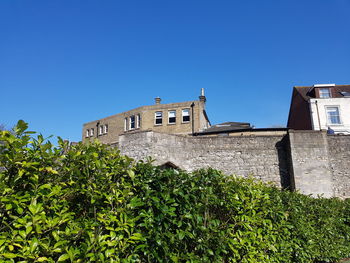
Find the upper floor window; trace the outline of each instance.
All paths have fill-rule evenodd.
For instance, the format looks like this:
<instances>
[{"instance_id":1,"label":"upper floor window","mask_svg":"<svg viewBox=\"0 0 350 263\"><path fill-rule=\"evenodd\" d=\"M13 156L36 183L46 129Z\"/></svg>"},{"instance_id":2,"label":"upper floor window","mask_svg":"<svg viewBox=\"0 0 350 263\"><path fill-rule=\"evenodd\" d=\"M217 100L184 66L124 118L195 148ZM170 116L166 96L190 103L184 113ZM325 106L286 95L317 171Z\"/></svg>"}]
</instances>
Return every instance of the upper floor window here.
<instances>
[{"instance_id":1,"label":"upper floor window","mask_svg":"<svg viewBox=\"0 0 350 263\"><path fill-rule=\"evenodd\" d=\"M104 125L104 129L103 130L105 131L103 131L105 134L108 133L108 125L106 125L108 124Z\"/></svg>"},{"instance_id":2,"label":"upper floor window","mask_svg":"<svg viewBox=\"0 0 350 263\"><path fill-rule=\"evenodd\" d=\"M339 93L345 97L350 97L350 92L346 91L342 91Z\"/></svg>"},{"instance_id":3,"label":"upper floor window","mask_svg":"<svg viewBox=\"0 0 350 263\"><path fill-rule=\"evenodd\" d=\"M130 119L130 129L135 129L135 115L131 115L133 116L130 116L129 121Z\"/></svg>"},{"instance_id":4,"label":"upper floor window","mask_svg":"<svg viewBox=\"0 0 350 263\"><path fill-rule=\"evenodd\" d=\"M103 125L99 126L99 135L102 135L103 133Z\"/></svg>"},{"instance_id":5,"label":"upper floor window","mask_svg":"<svg viewBox=\"0 0 350 263\"><path fill-rule=\"evenodd\" d=\"M162 123L162 113L160 110L159 112L155 112L155 125L161 125Z\"/></svg>"},{"instance_id":6,"label":"upper floor window","mask_svg":"<svg viewBox=\"0 0 350 263\"><path fill-rule=\"evenodd\" d=\"M94 128L91 128L90 131L90 136L94 136Z\"/></svg>"},{"instance_id":7,"label":"upper floor window","mask_svg":"<svg viewBox=\"0 0 350 263\"><path fill-rule=\"evenodd\" d=\"M329 88L320 88L319 90L319 94L320 98L329 98L331 97L331 93Z\"/></svg>"},{"instance_id":8,"label":"upper floor window","mask_svg":"<svg viewBox=\"0 0 350 263\"><path fill-rule=\"evenodd\" d=\"M168 123L171 124L177 123L176 122L176 111L169 111L168 114Z\"/></svg>"},{"instance_id":9,"label":"upper floor window","mask_svg":"<svg viewBox=\"0 0 350 263\"><path fill-rule=\"evenodd\" d=\"M329 106L331 107L326 107L327 119L327 123L330 124L341 124L339 111L339 107L335 106Z\"/></svg>"},{"instance_id":10,"label":"upper floor window","mask_svg":"<svg viewBox=\"0 0 350 263\"><path fill-rule=\"evenodd\" d=\"M86 132L86 137L89 137L89 129L87 129Z\"/></svg>"},{"instance_id":11,"label":"upper floor window","mask_svg":"<svg viewBox=\"0 0 350 263\"><path fill-rule=\"evenodd\" d=\"M189 122L190 120L190 109L183 109L182 112L182 122Z\"/></svg>"},{"instance_id":12,"label":"upper floor window","mask_svg":"<svg viewBox=\"0 0 350 263\"><path fill-rule=\"evenodd\" d=\"M141 118L140 114L137 114L136 117L136 128L140 128L141 124Z\"/></svg>"}]
</instances>

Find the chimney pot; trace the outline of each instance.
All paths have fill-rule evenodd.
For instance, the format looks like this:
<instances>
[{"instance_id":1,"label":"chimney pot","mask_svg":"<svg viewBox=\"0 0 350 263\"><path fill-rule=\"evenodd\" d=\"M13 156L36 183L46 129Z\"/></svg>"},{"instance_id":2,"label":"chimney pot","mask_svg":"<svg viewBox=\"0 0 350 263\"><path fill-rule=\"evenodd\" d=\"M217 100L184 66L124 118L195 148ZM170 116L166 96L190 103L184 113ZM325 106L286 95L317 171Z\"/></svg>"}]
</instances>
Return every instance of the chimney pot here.
<instances>
[{"instance_id":1,"label":"chimney pot","mask_svg":"<svg viewBox=\"0 0 350 263\"><path fill-rule=\"evenodd\" d=\"M199 97L200 101L204 103L206 102L206 98L204 94L204 88L201 88L201 95Z\"/></svg>"},{"instance_id":2,"label":"chimney pot","mask_svg":"<svg viewBox=\"0 0 350 263\"><path fill-rule=\"evenodd\" d=\"M156 97L155 100L155 101L156 104L160 104L161 100L161 98L160 97Z\"/></svg>"}]
</instances>

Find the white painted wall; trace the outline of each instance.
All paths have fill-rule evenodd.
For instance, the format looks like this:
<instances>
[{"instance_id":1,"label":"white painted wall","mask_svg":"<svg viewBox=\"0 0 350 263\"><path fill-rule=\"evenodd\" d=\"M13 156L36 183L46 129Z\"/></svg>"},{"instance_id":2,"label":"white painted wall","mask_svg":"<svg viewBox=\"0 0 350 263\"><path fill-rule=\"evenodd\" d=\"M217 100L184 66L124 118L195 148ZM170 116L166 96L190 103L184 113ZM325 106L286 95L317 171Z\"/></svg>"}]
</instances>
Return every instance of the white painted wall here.
<instances>
[{"instance_id":1,"label":"white painted wall","mask_svg":"<svg viewBox=\"0 0 350 263\"><path fill-rule=\"evenodd\" d=\"M311 115L313 130L327 130L328 127L330 127L337 133L350 134L350 98L317 98L313 99L310 99L309 104L310 102ZM328 123L326 109L327 106L338 106L339 108L340 120L341 124L332 124ZM318 120L318 114L320 120ZM318 107L318 113L317 112Z\"/></svg>"}]
</instances>

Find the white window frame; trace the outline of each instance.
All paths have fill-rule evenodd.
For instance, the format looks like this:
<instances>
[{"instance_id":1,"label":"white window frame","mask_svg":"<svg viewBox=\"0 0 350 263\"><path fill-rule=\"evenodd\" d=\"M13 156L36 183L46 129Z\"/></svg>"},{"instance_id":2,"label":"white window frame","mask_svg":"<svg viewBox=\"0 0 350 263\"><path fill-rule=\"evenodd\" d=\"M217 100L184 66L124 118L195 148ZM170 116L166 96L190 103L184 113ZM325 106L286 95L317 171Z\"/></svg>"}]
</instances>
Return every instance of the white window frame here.
<instances>
[{"instance_id":1,"label":"white window frame","mask_svg":"<svg viewBox=\"0 0 350 263\"><path fill-rule=\"evenodd\" d=\"M107 134L108 132L108 125L106 125L108 124L104 125L103 130L104 134Z\"/></svg>"},{"instance_id":2,"label":"white window frame","mask_svg":"<svg viewBox=\"0 0 350 263\"><path fill-rule=\"evenodd\" d=\"M137 114L136 117L136 127L137 129L140 128L141 124L141 118L140 114Z\"/></svg>"},{"instance_id":3,"label":"white window frame","mask_svg":"<svg viewBox=\"0 0 350 263\"><path fill-rule=\"evenodd\" d=\"M103 125L100 125L99 128L99 135L102 135L103 133Z\"/></svg>"},{"instance_id":4,"label":"white window frame","mask_svg":"<svg viewBox=\"0 0 350 263\"><path fill-rule=\"evenodd\" d=\"M169 110L168 113L168 124L176 124L176 110ZM174 118L174 121L170 121L171 118Z\"/></svg>"},{"instance_id":5,"label":"white window frame","mask_svg":"<svg viewBox=\"0 0 350 263\"><path fill-rule=\"evenodd\" d=\"M91 128L90 131L90 137L94 136L94 128Z\"/></svg>"},{"instance_id":6,"label":"white window frame","mask_svg":"<svg viewBox=\"0 0 350 263\"><path fill-rule=\"evenodd\" d=\"M330 88L319 88L319 97L322 98L331 98L331 92ZM325 92L326 91L328 92Z\"/></svg>"},{"instance_id":7,"label":"white window frame","mask_svg":"<svg viewBox=\"0 0 350 263\"><path fill-rule=\"evenodd\" d=\"M341 114L339 105L328 105L330 106L325 106L326 115L327 121L327 125L331 126L334 125L342 125ZM338 115L335 115L335 117L338 117L339 123L337 122L338 123L333 123L331 120L329 113L332 112L331 109L331 108L335 108Z\"/></svg>"},{"instance_id":8,"label":"white window frame","mask_svg":"<svg viewBox=\"0 0 350 263\"><path fill-rule=\"evenodd\" d=\"M128 129L128 118L125 118L124 121L124 131L127 131Z\"/></svg>"},{"instance_id":9,"label":"white window frame","mask_svg":"<svg viewBox=\"0 0 350 263\"><path fill-rule=\"evenodd\" d=\"M182 109L182 123L189 123L191 119L190 114L190 109L188 108L184 109ZM185 122L184 117L188 117L188 121L186 121ZM188 112L188 115L184 113Z\"/></svg>"},{"instance_id":10,"label":"white window frame","mask_svg":"<svg viewBox=\"0 0 350 263\"><path fill-rule=\"evenodd\" d=\"M86 133L85 136L86 138L89 137L90 132L89 129L86 129Z\"/></svg>"},{"instance_id":11,"label":"white window frame","mask_svg":"<svg viewBox=\"0 0 350 263\"><path fill-rule=\"evenodd\" d=\"M131 130L135 129L136 125L136 120L135 115L131 115L129 118L129 129Z\"/></svg>"},{"instance_id":12,"label":"white window frame","mask_svg":"<svg viewBox=\"0 0 350 263\"><path fill-rule=\"evenodd\" d=\"M155 114L155 118L154 125L162 125L163 123L163 112L161 111L156 111ZM160 120L160 123L157 123L157 120Z\"/></svg>"}]
</instances>

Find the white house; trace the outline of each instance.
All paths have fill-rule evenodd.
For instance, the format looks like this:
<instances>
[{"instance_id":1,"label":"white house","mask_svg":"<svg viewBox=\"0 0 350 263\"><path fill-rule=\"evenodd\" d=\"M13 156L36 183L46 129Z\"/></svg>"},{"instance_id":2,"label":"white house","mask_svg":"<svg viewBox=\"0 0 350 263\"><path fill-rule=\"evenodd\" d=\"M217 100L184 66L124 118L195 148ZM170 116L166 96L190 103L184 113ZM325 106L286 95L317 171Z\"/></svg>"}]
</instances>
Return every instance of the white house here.
<instances>
[{"instance_id":1,"label":"white house","mask_svg":"<svg viewBox=\"0 0 350 263\"><path fill-rule=\"evenodd\" d=\"M287 127L297 130L325 130L329 129L333 130L335 134L346 134L350 135L350 85L320 84L309 87L295 87L294 86Z\"/></svg>"}]
</instances>

